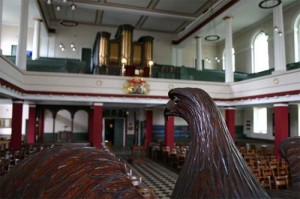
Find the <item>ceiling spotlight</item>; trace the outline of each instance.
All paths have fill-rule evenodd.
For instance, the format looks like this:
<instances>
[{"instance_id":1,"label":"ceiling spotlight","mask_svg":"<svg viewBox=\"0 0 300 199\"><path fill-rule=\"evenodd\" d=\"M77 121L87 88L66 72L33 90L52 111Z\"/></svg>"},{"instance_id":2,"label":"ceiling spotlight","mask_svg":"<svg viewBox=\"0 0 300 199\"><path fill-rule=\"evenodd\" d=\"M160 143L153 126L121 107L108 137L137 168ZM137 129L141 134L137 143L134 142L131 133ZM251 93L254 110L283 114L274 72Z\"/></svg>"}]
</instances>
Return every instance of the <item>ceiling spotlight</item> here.
<instances>
[{"instance_id":1,"label":"ceiling spotlight","mask_svg":"<svg viewBox=\"0 0 300 199\"><path fill-rule=\"evenodd\" d=\"M60 43L59 46L59 48L63 48L63 44Z\"/></svg>"},{"instance_id":2,"label":"ceiling spotlight","mask_svg":"<svg viewBox=\"0 0 300 199\"><path fill-rule=\"evenodd\" d=\"M62 46L61 51L65 51L65 48L63 47Z\"/></svg>"},{"instance_id":3,"label":"ceiling spotlight","mask_svg":"<svg viewBox=\"0 0 300 199\"><path fill-rule=\"evenodd\" d=\"M62 10L61 9L61 8L58 4L56 7L57 12L58 11Z\"/></svg>"},{"instance_id":4,"label":"ceiling spotlight","mask_svg":"<svg viewBox=\"0 0 300 199\"><path fill-rule=\"evenodd\" d=\"M72 3L71 8L74 12L76 8L76 6L77 5L73 4Z\"/></svg>"},{"instance_id":5,"label":"ceiling spotlight","mask_svg":"<svg viewBox=\"0 0 300 199\"><path fill-rule=\"evenodd\" d=\"M276 25L274 28L275 33L276 32L280 31L279 30L279 29Z\"/></svg>"},{"instance_id":6,"label":"ceiling spotlight","mask_svg":"<svg viewBox=\"0 0 300 199\"><path fill-rule=\"evenodd\" d=\"M75 46L72 42L70 45L71 48L74 48Z\"/></svg>"},{"instance_id":7,"label":"ceiling spotlight","mask_svg":"<svg viewBox=\"0 0 300 199\"><path fill-rule=\"evenodd\" d=\"M76 48L74 47L73 46L72 51L76 51Z\"/></svg>"},{"instance_id":8,"label":"ceiling spotlight","mask_svg":"<svg viewBox=\"0 0 300 199\"><path fill-rule=\"evenodd\" d=\"M63 0L63 3L66 3L67 1L68 0Z\"/></svg>"},{"instance_id":9,"label":"ceiling spotlight","mask_svg":"<svg viewBox=\"0 0 300 199\"><path fill-rule=\"evenodd\" d=\"M52 3L52 0L47 0L47 3L48 5Z\"/></svg>"},{"instance_id":10,"label":"ceiling spotlight","mask_svg":"<svg viewBox=\"0 0 300 199\"><path fill-rule=\"evenodd\" d=\"M278 31L278 35L281 36L282 36L282 32L280 31Z\"/></svg>"}]
</instances>

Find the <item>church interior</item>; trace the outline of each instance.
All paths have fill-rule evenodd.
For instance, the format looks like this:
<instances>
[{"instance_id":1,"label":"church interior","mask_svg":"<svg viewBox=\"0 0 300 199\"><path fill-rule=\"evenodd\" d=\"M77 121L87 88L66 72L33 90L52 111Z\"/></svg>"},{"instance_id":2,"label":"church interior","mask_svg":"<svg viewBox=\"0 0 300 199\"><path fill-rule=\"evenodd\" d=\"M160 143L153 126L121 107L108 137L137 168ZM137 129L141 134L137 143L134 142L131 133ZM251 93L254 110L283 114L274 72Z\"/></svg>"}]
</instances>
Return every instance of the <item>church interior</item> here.
<instances>
[{"instance_id":1,"label":"church interior","mask_svg":"<svg viewBox=\"0 0 300 199\"><path fill-rule=\"evenodd\" d=\"M299 179L300 125L300 1L294 0L128 0L0 0L0 198L72 198L76 197L129 198L300 198L300 183Z\"/></svg>"}]
</instances>

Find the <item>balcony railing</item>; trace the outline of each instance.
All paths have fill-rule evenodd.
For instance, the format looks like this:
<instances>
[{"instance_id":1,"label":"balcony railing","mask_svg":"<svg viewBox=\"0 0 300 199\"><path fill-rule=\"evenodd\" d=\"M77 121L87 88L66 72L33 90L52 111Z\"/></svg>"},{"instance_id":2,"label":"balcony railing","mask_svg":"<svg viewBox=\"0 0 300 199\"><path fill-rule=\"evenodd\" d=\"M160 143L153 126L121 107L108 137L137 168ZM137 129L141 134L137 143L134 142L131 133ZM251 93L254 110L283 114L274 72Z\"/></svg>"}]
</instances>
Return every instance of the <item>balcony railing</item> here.
<instances>
[{"instance_id":1,"label":"balcony railing","mask_svg":"<svg viewBox=\"0 0 300 199\"><path fill-rule=\"evenodd\" d=\"M212 81L213 82L225 82L225 70L220 70L206 69L199 71L194 68L187 67L183 66L179 67L171 65L155 64L152 67L151 78L176 79L181 80ZM79 60L75 59L57 58L43 58L43 57L36 60L31 60L31 58L28 58L27 63L27 71L48 72L71 73L75 73L92 74L91 66L87 65L86 62ZM270 69L262 72L254 73L234 72L234 81L236 82L259 77L269 75L274 71L274 67ZM139 76L149 77L150 72L148 67L134 66L126 66L125 76L135 76L134 70L139 70ZM99 68L98 73L102 75L107 75L122 76L121 66L103 66ZM300 62L295 63L287 64L287 70L291 70L300 68ZM5 56L13 63L15 63L15 56Z\"/></svg>"}]
</instances>

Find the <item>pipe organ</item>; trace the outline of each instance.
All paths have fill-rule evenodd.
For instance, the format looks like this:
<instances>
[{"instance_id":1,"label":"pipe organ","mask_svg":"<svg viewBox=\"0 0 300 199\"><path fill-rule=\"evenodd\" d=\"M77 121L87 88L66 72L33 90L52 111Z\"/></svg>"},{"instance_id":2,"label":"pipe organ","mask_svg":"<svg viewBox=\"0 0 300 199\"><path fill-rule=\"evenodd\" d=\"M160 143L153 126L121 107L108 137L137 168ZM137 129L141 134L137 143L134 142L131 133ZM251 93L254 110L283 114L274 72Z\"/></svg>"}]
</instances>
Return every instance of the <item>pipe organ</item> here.
<instances>
[{"instance_id":1,"label":"pipe organ","mask_svg":"<svg viewBox=\"0 0 300 199\"><path fill-rule=\"evenodd\" d=\"M144 36L140 38L136 41L133 41L133 33L134 27L126 24L119 26L114 39L110 39L111 34L107 32L99 32L97 33L93 48L93 73L96 74L119 75L133 76L137 75L137 69L139 76L149 77L151 73L150 69L153 62L153 37L149 36Z\"/></svg>"}]
</instances>

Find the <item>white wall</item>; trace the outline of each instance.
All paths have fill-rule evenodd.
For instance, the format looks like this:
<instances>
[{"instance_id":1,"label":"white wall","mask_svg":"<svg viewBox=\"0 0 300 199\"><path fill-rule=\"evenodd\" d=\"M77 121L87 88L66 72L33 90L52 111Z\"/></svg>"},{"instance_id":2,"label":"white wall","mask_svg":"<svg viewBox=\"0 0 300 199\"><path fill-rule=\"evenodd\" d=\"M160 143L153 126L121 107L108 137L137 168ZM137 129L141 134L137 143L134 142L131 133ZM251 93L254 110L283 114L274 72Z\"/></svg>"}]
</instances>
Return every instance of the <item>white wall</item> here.
<instances>
[{"instance_id":1,"label":"white wall","mask_svg":"<svg viewBox=\"0 0 300 199\"><path fill-rule=\"evenodd\" d=\"M49 133L53 132L53 117L52 113L48 110L45 110L44 113L44 132Z\"/></svg>"},{"instance_id":2,"label":"white wall","mask_svg":"<svg viewBox=\"0 0 300 199\"><path fill-rule=\"evenodd\" d=\"M252 138L266 139L270 140L274 140L273 131L273 129L272 124L273 126L272 115L273 111L272 110L268 108L267 111L267 119L268 123L267 130L267 134L263 134L253 133L253 109L252 107L250 108L245 108L244 111L244 133L247 137ZM249 124L250 124L250 126L246 125ZM249 128L251 129L248 129Z\"/></svg>"},{"instance_id":3,"label":"white wall","mask_svg":"<svg viewBox=\"0 0 300 199\"><path fill-rule=\"evenodd\" d=\"M66 130L67 131L71 131L71 115L69 111L65 110L61 110L57 112L55 120L55 132L58 133L58 132Z\"/></svg>"},{"instance_id":4,"label":"white wall","mask_svg":"<svg viewBox=\"0 0 300 199\"><path fill-rule=\"evenodd\" d=\"M76 112L74 116L73 125L73 133L80 132L80 133L84 132L88 132L88 113L86 111L80 110Z\"/></svg>"},{"instance_id":5,"label":"white wall","mask_svg":"<svg viewBox=\"0 0 300 199\"><path fill-rule=\"evenodd\" d=\"M12 117L12 105L10 99L9 101L7 100L0 100L0 118L6 118L11 119ZM11 135L11 128L0 128L0 135Z\"/></svg>"},{"instance_id":6,"label":"white wall","mask_svg":"<svg viewBox=\"0 0 300 199\"><path fill-rule=\"evenodd\" d=\"M55 133L66 130L67 131L71 131L71 113L64 109L58 112L55 119ZM75 113L73 123L73 133L80 132L80 133L89 131L88 130L88 114L86 111L80 110ZM53 116L51 112L51 111L46 109L44 112L44 132L48 133L52 133L53 131Z\"/></svg>"},{"instance_id":7,"label":"white wall","mask_svg":"<svg viewBox=\"0 0 300 199\"><path fill-rule=\"evenodd\" d=\"M4 25L2 25L2 34L1 47L3 55L11 55L11 46L14 45L18 45L18 27L14 26ZM32 51L33 35L33 28L28 28L27 37L27 51Z\"/></svg>"}]
</instances>

